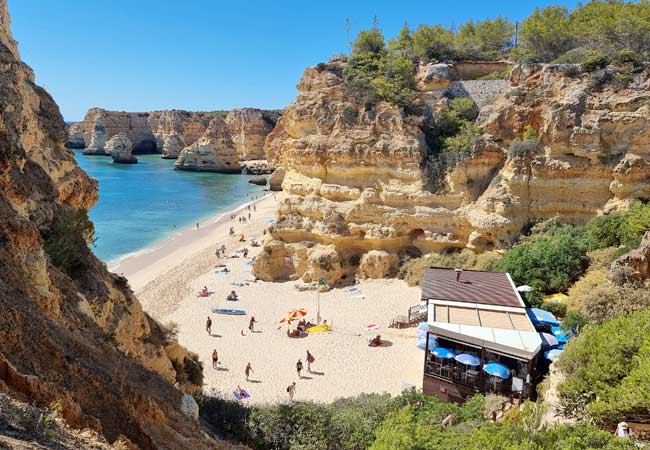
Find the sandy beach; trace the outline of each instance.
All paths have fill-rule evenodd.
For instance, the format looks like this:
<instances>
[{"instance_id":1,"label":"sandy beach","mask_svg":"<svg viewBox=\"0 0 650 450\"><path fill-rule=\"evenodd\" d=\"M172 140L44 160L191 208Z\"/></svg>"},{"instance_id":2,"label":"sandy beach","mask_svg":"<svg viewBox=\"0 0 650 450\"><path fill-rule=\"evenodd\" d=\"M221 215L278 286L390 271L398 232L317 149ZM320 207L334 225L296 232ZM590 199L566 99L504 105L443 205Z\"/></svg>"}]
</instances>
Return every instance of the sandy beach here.
<instances>
[{"instance_id":1,"label":"sandy beach","mask_svg":"<svg viewBox=\"0 0 650 450\"><path fill-rule=\"evenodd\" d=\"M278 323L293 308L305 308L308 312L306 319L315 322L319 295L314 291L298 292L292 282L277 283L255 282L251 272L252 258L262 249L249 246L251 237L263 242L263 231L275 217L276 203L282 194L268 196L251 203L251 220L243 224L229 215L201 225L199 229L188 229L161 243L154 249L119 261L111 270L125 275L148 313L161 322L178 324L178 342L199 355L204 365L205 382L204 390L233 398L233 390L239 385L252 395L246 402L259 403L288 401L287 385L297 382L295 400L328 401L370 392L398 394L406 385L421 386L423 353L416 346L416 329L388 329L391 319L419 302L420 290L408 286L400 280L367 280L355 285L361 295L343 288L320 294L321 317L333 325L333 332L309 334L302 338L287 338L287 325ZM243 316L219 315L211 311L216 308L244 309L247 314ZM378 348L367 347L368 339L379 333L388 345ZM224 243L227 256L238 255L238 258L217 258L214 250ZM307 349L316 357L310 374L307 370L306 355ZM211 355L215 348L219 355L219 369L212 368ZM232 289L240 296L237 302L225 301ZM296 364L300 358L305 366L300 379L297 374ZM254 371L247 382L244 370L249 361ZM206 298L196 296L205 285L212 294ZM231 272L222 274L214 267L225 263ZM208 315L212 321L212 336L206 332L205 326ZM251 315L258 321L252 334L248 326ZM239 216L249 217L247 206L239 207ZM239 233L244 233L247 243L238 242ZM368 325L378 325L379 331L367 331ZM236 229L236 236L228 236L231 225ZM248 258L243 258L241 250L249 248Z\"/></svg>"}]
</instances>

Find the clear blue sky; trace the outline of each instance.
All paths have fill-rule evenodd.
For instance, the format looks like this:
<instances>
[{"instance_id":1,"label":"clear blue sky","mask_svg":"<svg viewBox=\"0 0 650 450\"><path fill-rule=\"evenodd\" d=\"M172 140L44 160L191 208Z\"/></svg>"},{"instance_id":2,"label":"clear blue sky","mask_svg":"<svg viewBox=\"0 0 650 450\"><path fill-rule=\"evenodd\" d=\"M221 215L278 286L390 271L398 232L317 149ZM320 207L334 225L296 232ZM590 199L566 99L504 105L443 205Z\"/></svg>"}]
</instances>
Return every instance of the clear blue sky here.
<instances>
[{"instance_id":1,"label":"clear blue sky","mask_svg":"<svg viewBox=\"0 0 650 450\"><path fill-rule=\"evenodd\" d=\"M304 68L347 50L345 20L350 17L353 33L370 26L375 14L386 37L394 36L406 20L412 28L423 23L459 24L470 18L483 18L501 15L516 21L526 16L537 6L561 3L574 6L575 0L500 1L472 0L445 1L379 0L278 1L158 0L8 0L12 15L14 36L19 42L23 60L34 68L38 82L54 96L67 120L80 120L90 107L136 111L163 109L214 110L240 107L281 108L292 102L296 94L295 86Z\"/></svg>"}]
</instances>

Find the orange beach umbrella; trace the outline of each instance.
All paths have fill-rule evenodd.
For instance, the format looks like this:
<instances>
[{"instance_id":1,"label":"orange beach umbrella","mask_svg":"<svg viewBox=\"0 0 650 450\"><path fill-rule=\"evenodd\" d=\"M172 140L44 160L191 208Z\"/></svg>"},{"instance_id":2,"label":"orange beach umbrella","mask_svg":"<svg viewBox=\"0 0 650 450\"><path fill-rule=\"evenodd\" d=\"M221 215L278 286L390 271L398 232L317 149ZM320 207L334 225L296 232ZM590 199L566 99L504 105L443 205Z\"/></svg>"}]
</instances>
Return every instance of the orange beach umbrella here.
<instances>
[{"instance_id":1,"label":"orange beach umbrella","mask_svg":"<svg viewBox=\"0 0 650 450\"><path fill-rule=\"evenodd\" d=\"M293 320L303 317L307 315L307 310L303 308L298 308L300 309L295 309L290 311L287 317Z\"/></svg>"}]
</instances>

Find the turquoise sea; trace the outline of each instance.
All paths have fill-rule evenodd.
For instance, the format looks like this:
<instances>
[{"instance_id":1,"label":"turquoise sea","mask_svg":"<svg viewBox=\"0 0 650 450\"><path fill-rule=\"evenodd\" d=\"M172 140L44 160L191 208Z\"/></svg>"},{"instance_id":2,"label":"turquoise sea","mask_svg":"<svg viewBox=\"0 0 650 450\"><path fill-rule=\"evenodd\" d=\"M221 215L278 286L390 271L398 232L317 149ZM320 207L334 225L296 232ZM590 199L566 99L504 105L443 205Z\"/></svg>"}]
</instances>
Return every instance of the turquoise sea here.
<instances>
[{"instance_id":1,"label":"turquoise sea","mask_svg":"<svg viewBox=\"0 0 650 450\"><path fill-rule=\"evenodd\" d=\"M138 164L113 164L111 157L85 156L79 150L75 152L78 163L88 174L99 181L99 201L89 214L95 226L97 240L93 249L96 255L107 263L151 246L160 240L219 214L227 212L248 201L264 195L263 188L247 183L251 176L243 175L188 172L173 170L174 161L161 159L159 155L138 155Z\"/></svg>"}]
</instances>

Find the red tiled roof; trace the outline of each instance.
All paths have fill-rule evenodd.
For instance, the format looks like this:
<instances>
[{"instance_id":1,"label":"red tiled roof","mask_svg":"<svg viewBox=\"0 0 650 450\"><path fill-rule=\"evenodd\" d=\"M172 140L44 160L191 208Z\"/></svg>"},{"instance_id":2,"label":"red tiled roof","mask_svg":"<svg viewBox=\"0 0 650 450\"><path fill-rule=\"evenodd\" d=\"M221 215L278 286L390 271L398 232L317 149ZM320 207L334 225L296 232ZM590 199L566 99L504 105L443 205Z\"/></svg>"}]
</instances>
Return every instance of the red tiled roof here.
<instances>
[{"instance_id":1,"label":"red tiled roof","mask_svg":"<svg viewBox=\"0 0 650 450\"><path fill-rule=\"evenodd\" d=\"M463 270L460 276L460 280L456 282L457 274L455 269L441 268L429 268L424 273L422 283L422 300L430 299L512 307L524 307L523 303L515 289L507 273Z\"/></svg>"}]
</instances>

